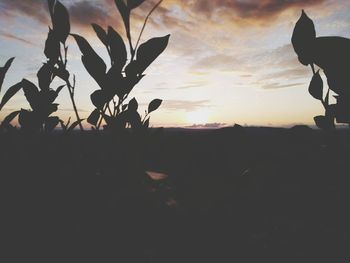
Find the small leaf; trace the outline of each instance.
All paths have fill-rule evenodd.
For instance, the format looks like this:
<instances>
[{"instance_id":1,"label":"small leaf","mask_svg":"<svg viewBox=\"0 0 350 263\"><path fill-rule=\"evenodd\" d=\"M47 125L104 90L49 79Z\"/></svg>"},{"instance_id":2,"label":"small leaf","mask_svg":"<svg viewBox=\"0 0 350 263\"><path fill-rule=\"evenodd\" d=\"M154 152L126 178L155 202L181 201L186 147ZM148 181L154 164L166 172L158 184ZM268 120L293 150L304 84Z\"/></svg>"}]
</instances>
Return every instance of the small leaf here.
<instances>
[{"instance_id":1,"label":"small leaf","mask_svg":"<svg viewBox=\"0 0 350 263\"><path fill-rule=\"evenodd\" d=\"M317 73L314 74L309 86L309 92L315 99L323 101L323 82L321 77L318 70Z\"/></svg>"},{"instance_id":2,"label":"small leaf","mask_svg":"<svg viewBox=\"0 0 350 263\"><path fill-rule=\"evenodd\" d=\"M53 30L57 37L60 42L65 43L68 36L70 32L70 27L69 14L67 10L64 5L63 5L58 1L57 0L54 6L53 21L52 20L53 26Z\"/></svg>"},{"instance_id":3,"label":"small leaf","mask_svg":"<svg viewBox=\"0 0 350 263\"><path fill-rule=\"evenodd\" d=\"M92 125L97 126L97 123L101 115L99 110L96 108L90 115L87 120L88 123Z\"/></svg>"},{"instance_id":4,"label":"small leaf","mask_svg":"<svg viewBox=\"0 0 350 263\"><path fill-rule=\"evenodd\" d=\"M153 38L142 44L140 46L137 51L137 68L138 74L142 74L148 67L166 48L167 47L170 35L167 35L163 37Z\"/></svg>"},{"instance_id":5,"label":"small leaf","mask_svg":"<svg viewBox=\"0 0 350 263\"><path fill-rule=\"evenodd\" d=\"M328 105L329 105L329 101L330 89L328 89L325 99L325 104Z\"/></svg>"},{"instance_id":6,"label":"small leaf","mask_svg":"<svg viewBox=\"0 0 350 263\"><path fill-rule=\"evenodd\" d=\"M60 92L66 85L63 85L59 86L56 90L56 94L58 95Z\"/></svg>"},{"instance_id":7,"label":"small leaf","mask_svg":"<svg viewBox=\"0 0 350 263\"><path fill-rule=\"evenodd\" d=\"M150 120L150 118L147 118L143 124L143 125L145 128L149 128Z\"/></svg>"},{"instance_id":8,"label":"small leaf","mask_svg":"<svg viewBox=\"0 0 350 263\"><path fill-rule=\"evenodd\" d=\"M134 98L131 100L130 101L128 105L128 110L131 111L137 111L138 107L138 103L136 99Z\"/></svg>"},{"instance_id":9,"label":"small leaf","mask_svg":"<svg viewBox=\"0 0 350 263\"><path fill-rule=\"evenodd\" d=\"M57 117L48 117L46 121L45 122L45 131L48 132L52 132L59 123L60 119Z\"/></svg>"},{"instance_id":10,"label":"small leaf","mask_svg":"<svg viewBox=\"0 0 350 263\"><path fill-rule=\"evenodd\" d=\"M0 90L1 92L2 85L6 74L12 63L14 59L14 58L15 57L11 58L5 63L4 67L0 67Z\"/></svg>"},{"instance_id":11,"label":"small leaf","mask_svg":"<svg viewBox=\"0 0 350 263\"><path fill-rule=\"evenodd\" d=\"M48 63L44 63L42 67L40 69L37 74L39 85L40 90L48 90L52 80L52 70L51 66Z\"/></svg>"},{"instance_id":12,"label":"small leaf","mask_svg":"<svg viewBox=\"0 0 350 263\"><path fill-rule=\"evenodd\" d=\"M96 91L92 93L90 97L93 104L96 108L101 110L108 101L108 99L106 93L102 90L96 90Z\"/></svg>"},{"instance_id":13,"label":"small leaf","mask_svg":"<svg viewBox=\"0 0 350 263\"><path fill-rule=\"evenodd\" d=\"M315 124L316 124L318 128L325 130L330 130L335 128L334 121L334 119L329 118L325 116L318 116L314 117Z\"/></svg>"},{"instance_id":14,"label":"small leaf","mask_svg":"<svg viewBox=\"0 0 350 263\"><path fill-rule=\"evenodd\" d=\"M101 87L103 86L106 73L106 66L104 62L101 57L100 58L90 45L87 40L80 36L75 34L71 34L75 39L83 55L82 57L82 61L86 69L89 73L96 81Z\"/></svg>"},{"instance_id":15,"label":"small leaf","mask_svg":"<svg viewBox=\"0 0 350 263\"><path fill-rule=\"evenodd\" d=\"M133 9L136 8L142 4L145 0L127 0L128 7L129 9Z\"/></svg>"},{"instance_id":16,"label":"small leaf","mask_svg":"<svg viewBox=\"0 0 350 263\"><path fill-rule=\"evenodd\" d=\"M84 119L80 119L82 120L78 120L72 123L72 124L67 130L68 133L73 131L83 120L84 122Z\"/></svg>"},{"instance_id":17,"label":"small leaf","mask_svg":"<svg viewBox=\"0 0 350 263\"><path fill-rule=\"evenodd\" d=\"M16 111L9 114L9 115L5 117L1 124L2 128L3 127L10 125L11 121L20 113L20 111Z\"/></svg>"},{"instance_id":18,"label":"small leaf","mask_svg":"<svg viewBox=\"0 0 350 263\"><path fill-rule=\"evenodd\" d=\"M126 47L122 38L112 27L108 27L108 38L109 42L111 59L112 65L116 64L119 71L120 70L121 71L125 64L127 59L127 54Z\"/></svg>"},{"instance_id":19,"label":"small leaf","mask_svg":"<svg viewBox=\"0 0 350 263\"><path fill-rule=\"evenodd\" d=\"M59 120L62 130L65 131L67 130L67 125L69 124L65 125L63 120L59 119L61 120Z\"/></svg>"},{"instance_id":20,"label":"small leaf","mask_svg":"<svg viewBox=\"0 0 350 263\"><path fill-rule=\"evenodd\" d=\"M8 101L22 88L22 83L20 82L12 86L7 90L2 99L0 105L0 111Z\"/></svg>"},{"instance_id":21,"label":"small leaf","mask_svg":"<svg viewBox=\"0 0 350 263\"><path fill-rule=\"evenodd\" d=\"M40 100L39 95L39 91L37 87L31 82L25 79L22 80L22 85L26 99L34 111L38 109L40 104L39 102Z\"/></svg>"},{"instance_id":22,"label":"small leaf","mask_svg":"<svg viewBox=\"0 0 350 263\"><path fill-rule=\"evenodd\" d=\"M60 45L59 40L53 31L54 30L49 29L49 31L47 39L45 43L45 47L44 52L45 55L49 60L51 62L54 64L58 62L58 60L60 53Z\"/></svg>"},{"instance_id":23,"label":"small leaf","mask_svg":"<svg viewBox=\"0 0 350 263\"><path fill-rule=\"evenodd\" d=\"M162 100L158 99L155 99L151 101L148 107L148 113L150 113L158 109L162 103Z\"/></svg>"}]
</instances>

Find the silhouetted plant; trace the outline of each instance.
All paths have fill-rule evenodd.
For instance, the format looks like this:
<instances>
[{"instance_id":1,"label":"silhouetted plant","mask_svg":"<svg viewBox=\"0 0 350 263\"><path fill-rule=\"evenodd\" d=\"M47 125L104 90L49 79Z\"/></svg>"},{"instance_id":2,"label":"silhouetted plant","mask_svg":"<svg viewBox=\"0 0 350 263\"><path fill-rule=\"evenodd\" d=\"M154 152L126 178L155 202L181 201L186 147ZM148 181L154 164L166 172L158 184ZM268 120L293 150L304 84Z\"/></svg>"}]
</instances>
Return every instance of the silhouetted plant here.
<instances>
[{"instance_id":1,"label":"silhouetted plant","mask_svg":"<svg viewBox=\"0 0 350 263\"><path fill-rule=\"evenodd\" d=\"M149 124L149 114L158 109L162 102L159 98L151 101L143 119L138 112L138 101L134 98L127 103L124 103L135 86L144 76L144 72L166 48L170 35L151 39L139 46L140 39L149 17L162 1L157 3L147 16L135 46L133 45L130 30L130 16L132 10L142 4L145 0L115 0L116 5L122 17L129 45L129 56L123 39L118 32L109 26L107 31L97 24L91 24L98 37L105 46L109 55L111 65L108 70L106 64L98 54L93 49L86 39L76 34L72 34L76 41L82 53L82 61L87 71L95 80L100 88L91 94L91 101L96 108L90 115L87 120L91 124L98 130L104 120L106 124L105 128L112 130L122 130L129 126L134 129L148 128Z\"/></svg>"},{"instance_id":2,"label":"silhouetted plant","mask_svg":"<svg viewBox=\"0 0 350 263\"><path fill-rule=\"evenodd\" d=\"M325 109L325 115L316 116L314 119L317 126L322 129L327 130L335 129L335 119L340 123L350 123L350 91L349 87L350 83L348 66L347 65L350 59L350 40L345 38L337 37L316 37L316 30L313 22L306 14L303 10L300 18L295 26L292 37L292 42L294 49L298 56L299 61L304 65L311 65L313 76L309 86L309 92L313 97L321 102ZM323 82L318 69L316 72L314 64L322 68L326 76L329 88L324 98L323 93ZM334 96L337 100L337 104L329 104L330 89L340 96Z\"/></svg>"}]
</instances>

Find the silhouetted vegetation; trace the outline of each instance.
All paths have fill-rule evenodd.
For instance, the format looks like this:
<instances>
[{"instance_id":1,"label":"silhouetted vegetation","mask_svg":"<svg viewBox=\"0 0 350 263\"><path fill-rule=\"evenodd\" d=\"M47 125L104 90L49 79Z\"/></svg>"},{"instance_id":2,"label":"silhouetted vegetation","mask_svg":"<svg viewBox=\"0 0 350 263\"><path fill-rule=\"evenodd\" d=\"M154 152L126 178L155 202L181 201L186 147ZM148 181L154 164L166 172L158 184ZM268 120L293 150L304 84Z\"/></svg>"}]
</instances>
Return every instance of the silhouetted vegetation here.
<instances>
[{"instance_id":1,"label":"silhouetted vegetation","mask_svg":"<svg viewBox=\"0 0 350 263\"><path fill-rule=\"evenodd\" d=\"M321 101L325 109L325 115L317 116L314 119L317 126L322 129L327 130L335 129L335 118L338 123L350 123L350 91L349 87L350 83L348 65L350 57L350 40L342 37L316 37L316 30L313 22L302 10L302 14L295 26L292 38L292 42L294 49L298 56L299 61L304 65L310 65L312 69L313 75L309 88L310 94L316 99ZM315 71L314 64L322 68L326 76L329 88L324 97L324 92L323 81L320 75L319 70ZM330 90L336 93L337 104L330 104Z\"/></svg>"}]
</instances>

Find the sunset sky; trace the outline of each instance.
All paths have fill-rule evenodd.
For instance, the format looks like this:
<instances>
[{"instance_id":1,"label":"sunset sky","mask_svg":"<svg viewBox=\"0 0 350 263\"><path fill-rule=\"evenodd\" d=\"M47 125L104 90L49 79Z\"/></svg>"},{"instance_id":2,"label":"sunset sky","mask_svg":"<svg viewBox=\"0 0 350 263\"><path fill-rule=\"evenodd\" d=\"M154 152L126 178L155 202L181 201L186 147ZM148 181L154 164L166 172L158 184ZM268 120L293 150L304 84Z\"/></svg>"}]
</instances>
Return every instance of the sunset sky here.
<instances>
[{"instance_id":1,"label":"sunset sky","mask_svg":"<svg viewBox=\"0 0 350 263\"><path fill-rule=\"evenodd\" d=\"M350 38L350 0L210 0L165 0L153 14L143 36L143 42L152 37L171 34L170 41L167 49L146 72L147 76L136 86L130 97L136 97L144 110L153 97L165 100L160 109L154 113L151 122L153 126L177 126L186 127L195 124L210 127L228 126L237 123L243 125L276 126L289 126L297 124L313 124L313 117L324 113L322 105L311 97L307 90L312 73L311 69L299 64L290 42L293 29L302 9L315 21L317 36L339 35ZM2 66L9 57L16 57L6 77L0 97L8 87L25 78L36 82L36 73L45 59L43 51L50 22L45 0L0 0L0 62ZM113 0L61 0L70 12L72 28L71 32L80 34L88 39L98 53L107 61L107 54L102 43L98 40L90 24L97 23L104 27L111 25L124 35L121 20ZM73 40L69 39L69 70L77 76L76 100L82 118L86 118L93 108L89 95L99 87L86 72L80 60L81 54ZM134 41L138 34L143 20L156 1L147 0L144 4L133 12L132 20ZM66 89L58 99L60 116L65 120L70 116L75 118ZM14 110L21 108L29 108L23 93L18 93L0 114L1 118Z\"/></svg>"}]
</instances>

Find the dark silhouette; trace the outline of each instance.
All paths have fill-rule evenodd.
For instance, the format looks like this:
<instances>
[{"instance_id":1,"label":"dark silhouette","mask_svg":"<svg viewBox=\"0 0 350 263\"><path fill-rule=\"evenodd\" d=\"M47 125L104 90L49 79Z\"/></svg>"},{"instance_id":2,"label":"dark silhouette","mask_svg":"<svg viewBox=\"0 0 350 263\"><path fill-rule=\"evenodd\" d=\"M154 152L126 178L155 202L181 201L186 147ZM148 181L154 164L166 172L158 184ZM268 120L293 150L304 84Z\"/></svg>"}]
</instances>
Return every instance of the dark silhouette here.
<instances>
[{"instance_id":1,"label":"dark silhouette","mask_svg":"<svg viewBox=\"0 0 350 263\"><path fill-rule=\"evenodd\" d=\"M350 123L350 81L348 64L350 60L350 39L339 37L316 37L316 33L313 21L302 10L302 14L295 26L292 38L292 42L294 49L298 56L299 61L304 65L311 65L314 76L310 84L309 90L311 95L315 98L321 101L325 108L326 112L325 116L319 116L315 117L315 121L318 127L325 129L334 129L334 118L339 123ZM329 89L336 93L337 104L329 105L329 90L323 99L323 83L318 71L315 71L314 64L322 69L326 75Z\"/></svg>"}]
</instances>

